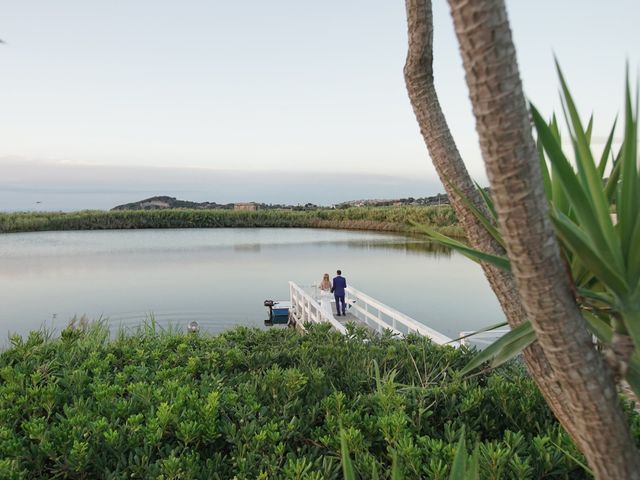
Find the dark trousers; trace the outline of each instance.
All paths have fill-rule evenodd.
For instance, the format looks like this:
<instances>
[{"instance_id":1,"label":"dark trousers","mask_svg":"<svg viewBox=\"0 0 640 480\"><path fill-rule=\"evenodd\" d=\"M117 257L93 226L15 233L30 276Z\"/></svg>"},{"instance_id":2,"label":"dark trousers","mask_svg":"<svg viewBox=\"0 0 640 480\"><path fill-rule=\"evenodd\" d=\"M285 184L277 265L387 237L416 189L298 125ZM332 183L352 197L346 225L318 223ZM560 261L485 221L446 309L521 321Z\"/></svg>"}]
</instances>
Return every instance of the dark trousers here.
<instances>
[{"instance_id":1,"label":"dark trousers","mask_svg":"<svg viewBox=\"0 0 640 480\"><path fill-rule=\"evenodd\" d=\"M346 314L346 310L345 305L346 307L345 299L345 295L334 295L335 299L336 307L338 316L341 312L340 307L340 303L342 306L342 315Z\"/></svg>"}]
</instances>

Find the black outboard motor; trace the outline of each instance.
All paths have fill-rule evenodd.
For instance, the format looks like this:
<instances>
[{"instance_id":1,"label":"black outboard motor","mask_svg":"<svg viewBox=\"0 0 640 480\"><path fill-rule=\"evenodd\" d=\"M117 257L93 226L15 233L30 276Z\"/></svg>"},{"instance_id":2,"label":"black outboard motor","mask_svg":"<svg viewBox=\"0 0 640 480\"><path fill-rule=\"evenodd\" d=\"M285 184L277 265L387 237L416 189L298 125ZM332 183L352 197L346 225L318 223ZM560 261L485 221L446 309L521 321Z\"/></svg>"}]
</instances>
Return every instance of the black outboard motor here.
<instances>
[{"instance_id":1,"label":"black outboard motor","mask_svg":"<svg viewBox=\"0 0 640 480\"><path fill-rule=\"evenodd\" d=\"M283 300L279 301L269 300L265 300L263 305L269 309L269 319L274 323L284 324L288 322L289 315L291 306L291 302Z\"/></svg>"},{"instance_id":2,"label":"black outboard motor","mask_svg":"<svg viewBox=\"0 0 640 480\"><path fill-rule=\"evenodd\" d=\"M271 321L273 317L273 313L272 309L275 303L273 300L269 300L269 299L264 301L264 306L269 308L269 320Z\"/></svg>"}]
</instances>

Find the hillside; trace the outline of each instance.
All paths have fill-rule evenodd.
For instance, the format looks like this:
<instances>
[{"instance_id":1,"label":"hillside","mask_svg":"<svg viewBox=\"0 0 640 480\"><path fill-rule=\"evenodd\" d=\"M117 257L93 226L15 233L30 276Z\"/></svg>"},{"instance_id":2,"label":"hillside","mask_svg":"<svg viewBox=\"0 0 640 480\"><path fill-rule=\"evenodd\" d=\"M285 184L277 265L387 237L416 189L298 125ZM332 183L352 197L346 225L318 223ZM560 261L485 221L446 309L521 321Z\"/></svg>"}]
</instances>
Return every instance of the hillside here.
<instances>
[{"instance_id":1,"label":"hillside","mask_svg":"<svg viewBox=\"0 0 640 480\"><path fill-rule=\"evenodd\" d=\"M229 209L233 208L233 204L218 204L214 202L203 202L201 203L175 199L175 197L163 196L155 196L139 201L116 206L111 210L147 210L170 209L182 208L189 209Z\"/></svg>"}]
</instances>

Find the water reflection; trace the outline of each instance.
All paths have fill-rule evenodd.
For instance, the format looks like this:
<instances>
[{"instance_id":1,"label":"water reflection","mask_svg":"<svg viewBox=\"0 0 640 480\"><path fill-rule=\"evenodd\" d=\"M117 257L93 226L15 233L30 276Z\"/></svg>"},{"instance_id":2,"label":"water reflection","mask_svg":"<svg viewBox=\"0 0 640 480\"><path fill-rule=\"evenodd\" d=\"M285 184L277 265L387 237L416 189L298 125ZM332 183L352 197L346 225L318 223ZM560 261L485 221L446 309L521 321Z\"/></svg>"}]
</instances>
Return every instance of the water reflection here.
<instances>
[{"instance_id":1,"label":"water reflection","mask_svg":"<svg viewBox=\"0 0 640 480\"><path fill-rule=\"evenodd\" d=\"M400 239L387 241L381 240L367 240L361 241L355 240L347 242L349 247L359 249L385 249L402 251L409 254L411 253L419 255L426 254L432 254L438 256L451 257L451 249L441 244L427 240L409 239L404 240Z\"/></svg>"},{"instance_id":2,"label":"water reflection","mask_svg":"<svg viewBox=\"0 0 640 480\"><path fill-rule=\"evenodd\" d=\"M261 250L261 245L258 243L252 243L250 244L238 244L233 246L233 250L235 251L244 252L254 252L259 253Z\"/></svg>"},{"instance_id":3,"label":"water reflection","mask_svg":"<svg viewBox=\"0 0 640 480\"><path fill-rule=\"evenodd\" d=\"M46 323L61 329L74 315L108 319L112 325L134 328L152 314L161 325L175 324L184 328L192 321L197 321L202 330L218 332L239 324L264 328L265 309L262 303L265 298L288 299L288 280L307 286L319 281L323 273L342 269L350 284L449 336L499 321L503 317L479 267L471 261L423 238L370 232L295 229L190 229L172 230L74 232L48 232L0 235L0 290L5 294L0 305L0 345L8 331L26 332Z\"/></svg>"}]
</instances>

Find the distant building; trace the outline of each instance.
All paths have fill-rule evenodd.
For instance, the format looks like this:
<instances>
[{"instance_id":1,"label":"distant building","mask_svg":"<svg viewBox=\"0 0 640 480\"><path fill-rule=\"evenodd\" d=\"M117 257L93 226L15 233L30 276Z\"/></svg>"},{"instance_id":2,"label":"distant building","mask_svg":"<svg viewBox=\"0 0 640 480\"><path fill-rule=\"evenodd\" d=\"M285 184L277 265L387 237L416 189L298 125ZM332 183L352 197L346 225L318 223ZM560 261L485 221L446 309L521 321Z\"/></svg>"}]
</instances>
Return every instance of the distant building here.
<instances>
[{"instance_id":1,"label":"distant building","mask_svg":"<svg viewBox=\"0 0 640 480\"><path fill-rule=\"evenodd\" d=\"M171 204L169 202L156 199L157 200L153 200L140 202L140 208L143 209L166 209L171 208Z\"/></svg>"},{"instance_id":2,"label":"distant building","mask_svg":"<svg viewBox=\"0 0 640 480\"><path fill-rule=\"evenodd\" d=\"M248 203L235 203L234 206L234 210L244 210L253 211L257 210L257 206L254 202L250 202Z\"/></svg>"}]
</instances>

